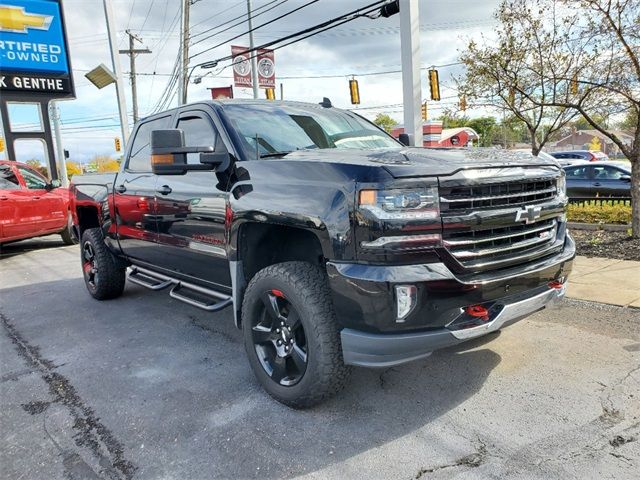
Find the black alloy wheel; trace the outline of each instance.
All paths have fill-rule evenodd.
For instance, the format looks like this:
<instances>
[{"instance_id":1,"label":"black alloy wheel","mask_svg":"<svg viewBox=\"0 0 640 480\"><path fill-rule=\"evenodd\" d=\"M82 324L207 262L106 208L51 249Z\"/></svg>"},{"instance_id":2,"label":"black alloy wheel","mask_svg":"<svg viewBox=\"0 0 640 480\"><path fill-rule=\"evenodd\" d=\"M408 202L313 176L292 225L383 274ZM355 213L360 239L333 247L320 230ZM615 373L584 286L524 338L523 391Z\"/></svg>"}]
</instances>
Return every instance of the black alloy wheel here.
<instances>
[{"instance_id":1,"label":"black alloy wheel","mask_svg":"<svg viewBox=\"0 0 640 480\"><path fill-rule=\"evenodd\" d=\"M262 311L257 318L256 323L250 327L254 346L259 362L266 373L275 382L283 386L292 386L299 382L306 372L308 359L307 341L299 314L293 305L288 301L280 290L272 289L264 292L260 297L262 304Z\"/></svg>"},{"instance_id":2,"label":"black alloy wheel","mask_svg":"<svg viewBox=\"0 0 640 480\"><path fill-rule=\"evenodd\" d=\"M86 283L95 290L98 279L98 267L95 252L93 247L90 241L86 241L83 245L82 252L82 265Z\"/></svg>"}]
</instances>

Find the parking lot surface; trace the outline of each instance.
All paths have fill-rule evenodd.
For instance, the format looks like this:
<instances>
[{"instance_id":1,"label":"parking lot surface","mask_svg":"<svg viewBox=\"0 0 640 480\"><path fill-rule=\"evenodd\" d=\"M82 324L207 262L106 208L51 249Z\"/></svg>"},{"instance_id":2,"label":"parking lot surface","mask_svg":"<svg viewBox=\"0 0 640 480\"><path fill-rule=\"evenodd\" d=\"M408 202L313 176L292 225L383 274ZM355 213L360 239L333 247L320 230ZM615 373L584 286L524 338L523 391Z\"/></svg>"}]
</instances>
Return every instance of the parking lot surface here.
<instances>
[{"instance_id":1,"label":"parking lot surface","mask_svg":"<svg viewBox=\"0 0 640 480\"><path fill-rule=\"evenodd\" d=\"M636 479L640 468L640 310L568 301L495 334L436 354L409 365L382 370L355 369L350 384L339 396L312 410L294 411L275 402L258 387L246 360L239 332L233 325L230 311L212 315L171 299L165 292L152 292L129 283L121 299L99 303L88 296L81 277L78 247L64 247L53 237L7 245L0 256L0 477L10 479L105 479L306 478L599 478Z\"/></svg>"}]
</instances>

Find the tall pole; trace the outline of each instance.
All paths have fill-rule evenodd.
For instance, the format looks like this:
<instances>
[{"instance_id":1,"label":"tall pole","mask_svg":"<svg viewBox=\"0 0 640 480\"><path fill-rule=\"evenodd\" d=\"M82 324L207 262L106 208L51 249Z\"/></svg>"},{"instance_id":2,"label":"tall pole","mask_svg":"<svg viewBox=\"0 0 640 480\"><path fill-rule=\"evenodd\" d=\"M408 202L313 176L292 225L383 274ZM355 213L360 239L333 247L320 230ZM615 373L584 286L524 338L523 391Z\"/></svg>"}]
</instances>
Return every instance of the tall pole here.
<instances>
[{"instance_id":1,"label":"tall pole","mask_svg":"<svg viewBox=\"0 0 640 480\"><path fill-rule=\"evenodd\" d=\"M60 127L60 117L57 102L53 101L50 104L50 114L54 128L55 141L56 145L56 153L60 170L62 186L66 188L69 186L69 182L67 173L66 160L62 143Z\"/></svg>"},{"instance_id":2,"label":"tall pole","mask_svg":"<svg viewBox=\"0 0 640 480\"><path fill-rule=\"evenodd\" d=\"M419 18L419 0L400 0L401 57L402 67L403 100L404 114L404 130L410 137L412 146L423 146L423 132L421 116L421 100L422 96L420 70L420 41Z\"/></svg>"},{"instance_id":3,"label":"tall pole","mask_svg":"<svg viewBox=\"0 0 640 480\"><path fill-rule=\"evenodd\" d=\"M119 58L117 45L115 24L111 0L103 0L105 14L113 69L116 77L116 90L122 134L123 143L127 144L129 136L129 127L127 113L126 100L124 94L122 71Z\"/></svg>"},{"instance_id":4,"label":"tall pole","mask_svg":"<svg viewBox=\"0 0 640 480\"><path fill-rule=\"evenodd\" d=\"M181 7L182 24L181 33L181 69L179 79L179 105L187 104L188 78L189 50L189 17L191 0L182 0Z\"/></svg>"},{"instance_id":5,"label":"tall pole","mask_svg":"<svg viewBox=\"0 0 640 480\"><path fill-rule=\"evenodd\" d=\"M148 49L134 49L134 41L137 41L141 43L141 39L137 35L133 34L130 30L126 30L126 32L129 37L129 50L119 50L119 54L127 54L130 58L130 76L132 93L133 115L134 124L138 119L137 89L136 80L136 72L135 59L138 53L153 53Z\"/></svg>"},{"instance_id":6,"label":"tall pole","mask_svg":"<svg viewBox=\"0 0 640 480\"><path fill-rule=\"evenodd\" d=\"M254 45L254 41L252 29L252 11L251 0L247 0L248 22L249 31L250 49L252 50L251 55L251 68L254 100L259 98L258 72L257 67L257 57L256 52L253 52Z\"/></svg>"}]
</instances>

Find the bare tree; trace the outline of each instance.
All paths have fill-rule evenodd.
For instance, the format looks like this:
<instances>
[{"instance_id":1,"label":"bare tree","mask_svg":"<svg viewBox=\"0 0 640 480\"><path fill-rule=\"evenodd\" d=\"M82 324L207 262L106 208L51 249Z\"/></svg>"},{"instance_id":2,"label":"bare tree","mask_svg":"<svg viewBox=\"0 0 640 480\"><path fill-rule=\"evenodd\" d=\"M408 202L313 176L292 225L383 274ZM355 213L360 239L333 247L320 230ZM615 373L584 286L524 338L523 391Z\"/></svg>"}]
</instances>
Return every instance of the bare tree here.
<instances>
[{"instance_id":1,"label":"bare tree","mask_svg":"<svg viewBox=\"0 0 640 480\"><path fill-rule=\"evenodd\" d=\"M466 67L466 74L457 80L459 92L474 106L486 107L509 113L524 124L529 132L533 154L537 155L551 137L577 115L575 111L550 105L547 100L554 95L549 90L544 77L531 68L532 64L541 65L545 64L554 39L544 34L542 27L543 16L536 13L529 2L521 1L504 1L495 14L498 24L496 31L497 38L484 41L481 46L472 40L460 58Z\"/></svg>"}]
</instances>

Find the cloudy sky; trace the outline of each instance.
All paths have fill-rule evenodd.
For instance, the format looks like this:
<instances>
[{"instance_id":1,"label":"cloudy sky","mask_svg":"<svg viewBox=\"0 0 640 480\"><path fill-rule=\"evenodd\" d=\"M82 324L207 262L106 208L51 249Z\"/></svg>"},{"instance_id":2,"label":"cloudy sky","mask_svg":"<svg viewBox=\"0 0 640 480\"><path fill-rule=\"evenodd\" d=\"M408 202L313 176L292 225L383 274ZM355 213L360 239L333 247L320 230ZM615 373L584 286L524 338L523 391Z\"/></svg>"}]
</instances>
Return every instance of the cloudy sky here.
<instances>
[{"instance_id":1,"label":"cloudy sky","mask_svg":"<svg viewBox=\"0 0 640 480\"><path fill-rule=\"evenodd\" d=\"M381 111L402 122L401 73L376 74L400 69L399 15L386 19L359 19L275 52L277 83L283 83L285 99L317 102L327 95L337 107L351 108L347 80L353 74L359 80L361 100L358 110L370 119ZM117 105L114 85L98 90L84 77L85 73L101 63L111 67L102 0L63 0L76 87L77 100L60 102L63 143L73 159L85 162L95 155L114 155L114 137L120 136ZM137 56L138 105L141 116L152 113L165 89L178 53L180 0L113 0L120 49L128 48L127 28L143 40L136 48L148 47L153 53ZM492 15L499 0L420 0L421 66L442 65L456 62L459 53L471 38L490 37L495 24ZM246 0L196 0L191 8L191 34L193 38L192 55L223 42L221 46L196 57L194 63L230 55L230 44L248 45L248 36L244 35L228 44L229 39L248 30L245 22L220 34L229 24L205 34L199 33L246 13ZM373 0L320 0L315 3L254 33L256 44L261 44L337 16L367 4ZM205 74L200 84L189 84L189 101L211 98L207 87L231 85L231 68L220 69L230 63L226 62L212 72L197 69L194 75ZM275 7L254 19L254 27L307 3L311 0L252 0L256 13ZM443 108L457 104L451 76L461 74L459 65L440 69L442 102L430 104L430 116L438 116ZM125 80L128 109L131 113L128 56L119 55ZM252 97L250 89L235 89L236 97ZM423 98L429 94L423 70ZM177 105L174 97L171 106Z\"/></svg>"}]
</instances>

